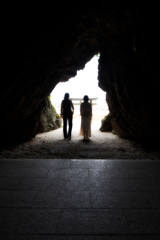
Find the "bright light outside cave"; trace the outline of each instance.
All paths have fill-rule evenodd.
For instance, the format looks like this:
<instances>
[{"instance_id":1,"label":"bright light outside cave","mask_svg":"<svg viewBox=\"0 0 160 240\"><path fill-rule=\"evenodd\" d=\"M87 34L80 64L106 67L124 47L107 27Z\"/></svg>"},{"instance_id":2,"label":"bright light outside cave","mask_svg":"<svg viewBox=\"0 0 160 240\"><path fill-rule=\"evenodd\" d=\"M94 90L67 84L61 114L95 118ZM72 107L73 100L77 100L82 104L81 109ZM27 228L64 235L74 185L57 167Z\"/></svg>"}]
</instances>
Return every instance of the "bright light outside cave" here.
<instances>
[{"instance_id":1,"label":"bright light outside cave","mask_svg":"<svg viewBox=\"0 0 160 240\"><path fill-rule=\"evenodd\" d=\"M83 98L84 94L89 96L89 98L94 98L98 97L96 101L92 102L97 104L92 106L93 117L93 121L97 120L100 122L102 118L108 114L108 108L105 98L106 100L106 93L98 86L98 82L97 78L98 74L98 58L99 57L95 56L91 59L91 61L87 63L84 69L77 72L77 75L73 78L66 82L59 83L52 92L51 95L51 101L52 103L55 107L57 113L59 114L60 112L60 108L61 102L64 97L64 95L67 91L70 95L70 98ZM74 118L80 118L80 105L75 105L75 111Z\"/></svg>"}]
</instances>

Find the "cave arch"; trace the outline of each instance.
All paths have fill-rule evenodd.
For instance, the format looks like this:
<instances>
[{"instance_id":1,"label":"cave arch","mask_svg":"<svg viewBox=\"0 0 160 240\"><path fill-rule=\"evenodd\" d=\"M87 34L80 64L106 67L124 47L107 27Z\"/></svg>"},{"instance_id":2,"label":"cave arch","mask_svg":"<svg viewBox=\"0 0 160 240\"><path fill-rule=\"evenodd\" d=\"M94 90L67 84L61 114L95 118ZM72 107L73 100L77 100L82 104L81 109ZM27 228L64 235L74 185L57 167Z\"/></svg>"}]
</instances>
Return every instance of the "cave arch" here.
<instances>
[{"instance_id":1,"label":"cave arch","mask_svg":"<svg viewBox=\"0 0 160 240\"><path fill-rule=\"evenodd\" d=\"M30 19L23 14L19 15L15 12L16 17L10 16L9 24L6 35L8 40L6 49L8 50L8 71L6 71L6 79L1 87L0 102L0 107L2 115L0 120L1 132L1 141L6 144L29 140L37 134L39 126L39 118L42 110L45 105L45 98L48 96L59 81L66 81L71 77L76 75L77 70L83 69L86 63L96 54L100 51L99 69L98 78L100 87L107 92L107 101L112 118L112 124L117 134L121 137L136 139L157 139L160 132L159 122L157 117L159 106L159 90L160 88L158 64L157 60L159 45L157 13L156 8L146 4L143 6L137 1L131 1L127 4L123 1L112 0L110 1L101 1L94 3L91 7L89 4L83 5L78 3L63 5L62 9L59 5L51 17L46 19L36 16L38 21L32 18Z\"/></svg>"},{"instance_id":2,"label":"cave arch","mask_svg":"<svg viewBox=\"0 0 160 240\"><path fill-rule=\"evenodd\" d=\"M84 69L80 71L77 71L77 75L74 77L65 82L59 82L56 86L51 93L51 101L57 112L58 113L60 113L60 110L61 102L64 97L65 92L67 92L70 94L70 98L83 98L84 95L88 95L90 99L91 98L97 98L97 100L94 100L93 113L95 115L100 114L98 115L105 116L107 113L107 104L105 100L106 98L106 92L103 91L98 85L98 79L97 81L98 73L98 63L99 55L96 55L86 64ZM75 103L75 110L77 118L80 112L79 106L76 104L80 104L80 101L74 100L73 103ZM98 108L100 108L101 112L102 113L98 113Z\"/></svg>"}]
</instances>

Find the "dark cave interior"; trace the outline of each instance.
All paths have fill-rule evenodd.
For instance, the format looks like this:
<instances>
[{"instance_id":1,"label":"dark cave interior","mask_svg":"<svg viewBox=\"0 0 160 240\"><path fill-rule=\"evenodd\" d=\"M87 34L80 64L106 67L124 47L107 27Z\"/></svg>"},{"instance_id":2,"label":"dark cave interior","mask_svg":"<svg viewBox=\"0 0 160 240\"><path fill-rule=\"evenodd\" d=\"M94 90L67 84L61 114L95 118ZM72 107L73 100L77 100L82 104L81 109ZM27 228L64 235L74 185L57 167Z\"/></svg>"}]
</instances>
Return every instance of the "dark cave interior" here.
<instances>
[{"instance_id":1,"label":"dark cave interior","mask_svg":"<svg viewBox=\"0 0 160 240\"><path fill-rule=\"evenodd\" d=\"M158 3L155 2L142 4L141 1L127 1L109 0L95 2L91 5L88 3L65 3L57 5L46 13L40 12L17 10L7 15L8 22L5 28L5 54L7 58L5 74L5 79L1 80L3 84L1 84L0 104L1 114L0 124L1 130L1 141L6 145L30 140L38 133L40 124L40 117L44 108L46 103L45 99L50 95L56 84L62 81L66 81L76 75L78 70L83 69L85 65L95 54L100 53L98 76L99 87L103 89L107 94L107 100L113 128L119 137L137 140L146 140L150 141L157 140L160 133L160 127L158 115L159 103L159 92L160 88L158 59L159 55L159 38Z\"/></svg>"}]
</instances>

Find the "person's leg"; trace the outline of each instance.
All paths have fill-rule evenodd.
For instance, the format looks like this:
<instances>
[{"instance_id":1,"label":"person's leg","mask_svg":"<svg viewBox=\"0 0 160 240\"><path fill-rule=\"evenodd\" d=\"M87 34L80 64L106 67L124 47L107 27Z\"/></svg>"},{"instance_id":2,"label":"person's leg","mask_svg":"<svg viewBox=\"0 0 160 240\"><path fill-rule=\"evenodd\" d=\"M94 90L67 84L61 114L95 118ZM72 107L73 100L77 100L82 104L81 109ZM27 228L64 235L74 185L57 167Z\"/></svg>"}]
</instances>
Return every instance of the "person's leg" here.
<instances>
[{"instance_id":1,"label":"person's leg","mask_svg":"<svg viewBox=\"0 0 160 240\"><path fill-rule=\"evenodd\" d=\"M68 118L69 124L69 130L68 137L71 138L72 124L72 114L70 114Z\"/></svg>"},{"instance_id":2,"label":"person's leg","mask_svg":"<svg viewBox=\"0 0 160 240\"><path fill-rule=\"evenodd\" d=\"M88 139L88 130L86 130L86 139Z\"/></svg>"},{"instance_id":3,"label":"person's leg","mask_svg":"<svg viewBox=\"0 0 160 240\"><path fill-rule=\"evenodd\" d=\"M84 139L85 141L86 135L86 119L83 115L83 127L82 125L83 129L83 133Z\"/></svg>"},{"instance_id":4,"label":"person's leg","mask_svg":"<svg viewBox=\"0 0 160 240\"><path fill-rule=\"evenodd\" d=\"M85 140L86 134L85 127L84 129L83 127L84 138Z\"/></svg>"},{"instance_id":5,"label":"person's leg","mask_svg":"<svg viewBox=\"0 0 160 240\"><path fill-rule=\"evenodd\" d=\"M63 132L64 138L67 138L67 116L64 115L63 118Z\"/></svg>"}]
</instances>

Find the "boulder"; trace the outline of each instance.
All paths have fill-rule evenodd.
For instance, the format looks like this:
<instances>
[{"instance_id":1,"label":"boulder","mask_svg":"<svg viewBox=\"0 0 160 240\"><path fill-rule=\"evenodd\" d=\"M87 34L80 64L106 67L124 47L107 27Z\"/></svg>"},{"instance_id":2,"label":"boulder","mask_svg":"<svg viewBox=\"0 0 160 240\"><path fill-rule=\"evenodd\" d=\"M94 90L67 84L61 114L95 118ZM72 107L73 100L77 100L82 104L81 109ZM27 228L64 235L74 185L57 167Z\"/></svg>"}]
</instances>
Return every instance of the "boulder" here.
<instances>
[{"instance_id":1,"label":"boulder","mask_svg":"<svg viewBox=\"0 0 160 240\"><path fill-rule=\"evenodd\" d=\"M54 107L53 107L49 98L46 98L46 106L43 108L40 118L39 128L38 133L42 133L57 129L61 127L62 125L62 121L60 117L56 112Z\"/></svg>"},{"instance_id":2,"label":"boulder","mask_svg":"<svg viewBox=\"0 0 160 240\"><path fill-rule=\"evenodd\" d=\"M102 132L111 132L113 129L111 122L111 117L109 113L108 115L104 117L101 121L101 126L99 130Z\"/></svg>"}]
</instances>

